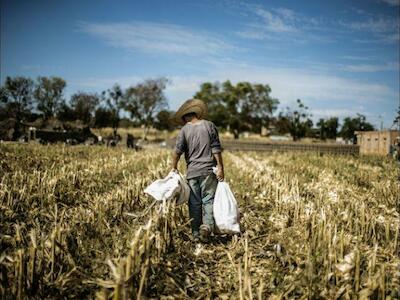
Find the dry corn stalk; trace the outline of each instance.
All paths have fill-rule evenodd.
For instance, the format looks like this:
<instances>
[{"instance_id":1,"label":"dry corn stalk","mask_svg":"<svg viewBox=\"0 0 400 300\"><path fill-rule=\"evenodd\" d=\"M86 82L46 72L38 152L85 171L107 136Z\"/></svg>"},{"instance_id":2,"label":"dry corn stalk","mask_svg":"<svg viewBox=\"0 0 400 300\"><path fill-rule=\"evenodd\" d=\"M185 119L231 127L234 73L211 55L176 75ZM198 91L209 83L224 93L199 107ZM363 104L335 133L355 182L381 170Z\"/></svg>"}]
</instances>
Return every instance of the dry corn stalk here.
<instances>
[{"instance_id":1,"label":"dry corn stalk","mask_svg":"<svg viewBox=\"0 0 400 300\"><path fill-rule=\"evenodd\" d=\"M142 192L144 187L167 172L169 152L165 151L131 152L117 148L22 145L0 145L0 206L1 222L0 293L18 298L34 297L38 298L89 297L124 299L147 297L247 299L311 298L360 297L397 298L400 285L398 184L396 180L396 166L391 160L306 154L225 153L226 175L238 200L242 216L241 224L245 232L242 237L216 239L212 244L204 245L195 252L193 244L189 240L190 233L186 207L167 206L163 215Z\"/></svg>"}]
</instances>

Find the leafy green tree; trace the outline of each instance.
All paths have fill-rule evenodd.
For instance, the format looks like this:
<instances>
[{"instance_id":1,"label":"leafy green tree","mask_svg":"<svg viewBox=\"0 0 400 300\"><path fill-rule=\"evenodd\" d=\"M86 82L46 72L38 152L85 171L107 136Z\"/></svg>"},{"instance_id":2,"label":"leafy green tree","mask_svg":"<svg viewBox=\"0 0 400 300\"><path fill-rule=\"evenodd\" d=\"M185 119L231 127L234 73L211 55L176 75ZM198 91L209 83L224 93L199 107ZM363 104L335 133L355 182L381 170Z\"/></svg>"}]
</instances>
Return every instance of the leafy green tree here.
<instances>
[{"instance_id":1,"label":"leafy green tree","mask_svg":"<svg viewBox=\"0 0 400 300\"><path fill-rule=\"evenodd\" d=\"M77 118L75 111L65 102L61 104L56 116L58 120L59 120L62 122L74 121L78 119Z\"/></svg>"},{"instance_id":2,"label":"leafy green tree","mask_svg":"<svg viewBox=\"0 0 400 300\"><path fill-rule=\"evenodd\" d=\"M37 80L36 87L34 91L34 96L36 100L37 104L37 109L43 114L45 121L55 116L61 106L64 102L63 93L66 86L65 80L59 77L38 77Z\"/></svg>"},{"instance_id":3,"label":"leafy green tree","mask_svg":"<svg viewBox=\"0 0 400 300\"><path fill-rule=\"evenodd\" d=\"M253 84L251 91L248 95L249 99L247 109L247 114L250 118L252 120L251 124L254 130L260 132L262 126L268 127L271 122L273 113L277 108L279 101L276 99L271 97L270 94L272 90L269 85Z\"/></svg>"},{"instance_id":4,"label":"leafy green tree","mask_svg":"<svg viewBox=\"0 0 400 300\"><path fill-rule=\"evenodd\" d=\"M318 134L319 132L319 137L324 140L327 139L336 139L339 124L338 119L337 117L332 117L328 119L320 119L317 124Z\"/></svg>"},{"instance_id":5,"label":"leafy green tree","mask_svg":"<svg viewBox=\"0 0 400 300\"><path fill-rule=\"evenodd\" d=\"M312 129L313 123L311 119L310 120L311 115L308 111L308 107L304 105L304 103L299 99L296 100L297 107L295 110L291 110L288 106L285 118L286 117L289 122L289 132L292 136L294 141L296 141L306 136L310 136Z\"/></svg>"},{"instance_id":6,"label":"leafy green tree","mask_svg":"<svg viewBox=\"0 0 400 300\"><path fill-rule=\"evenodd\" d=\"M171 119L173 115L173 112L169 111L164 109L157 113L156 117L155 118L154 127L159 130L166 130L170 131L174 129L174 125L171 123Z\"/></svg>"},{"instance_id":7,"label":"leafy green tree","mask_svg":"<svg viewBox=\"0 0 400 300\"><path fill-rule=\"evenodd\" d=\"M328 119L325 122L326 138L331 139L336 139L338 132L339 122L337 117L332 117Z\"/></svg>"},{"instance_id":8,"label":"leafy green tree","mask_svg":"<svg viewBox=\"0 0 400 300\"><path fill-rule=\"evenodd\" d=\"M115 134L119 126L120 118L120 113L123 107L124 92L118 84L115 84L112 88L102 92L101 99L106 105L108 109L102 110L99 111L103 117L107 114L111 118L109 124L110 122L112 127L113 127ZM111 113L108 112L105 114L103 113L109 110Z\"/></svg>"},{"instance_id":9,"label":"leafy green tree","mask_svg":"<svg viewBox=\"0 0 400 300\"><path fill-rule=\"evenodd\" d=\"M304 135L305 137L309 137L311 138L315 137L314 131L313 128L313 121L309 118L307 118L303 125L304 131Z\"/></svg>"},{"instance_id":10,"label":"leafy green tree","mask_svg":"<svg viewBox=\"0 0 400 300\"><path fill-rule=\"evenodd\" d=\"M319 138L323 140L326 140L327 136L326 121L322 118L316 123L319 135Z\"/></svg>"},{"instance_id":11,"label":"leafy green tree","mask_svg":"<svg viewBox=\"0 0 400 300\"><path fill-rule=\"evenodd\" d=\"M97 105L98 105L100 101L99 97L95 94L86 93L82 92L78 92L71 96L71 106L75 114L76 118L82 121L85 125L89 125L93 121L95 109Z\"/></svg>"},{"instance_id":12,"label":"leafy green tree","mask_svg":"<svg viewBox=\"0 0 400 300\"><path fill-rule=\"evenodd\" d=\"M33 83L31 79L24 77L14 77L14 78L7 76L4 85L0 89L0 121L4 119L13 118L15 121L13 126L14 128L12 136L13 140L17 139L21 134L21 122L26 120L31 114L32 105Z\"/></svg>"},{"instance_id":13,"label":"leafy green tree","mask_svg":"<svg viewBox=\"0 0 400 300\"><path fill-rule=\"evenodd\" d=\"M274 123L277 133L282 134L286 134L290 132L291 124L291 122L287 116L282 112L280 112L276 119L275 118Z\"/></svg>"},{"instance_id":14,"label":"leafy green tree","mask_svg":"<svg viewBox=\"0 0 400 300\"><path fill-rule=\"evenodd\" d=\"M155 117L158 112L167 107L167 101L164 92L169 79L162 77L155 79L149 79L137 84L134 86L127 88L124 95L123 104L124 109L129 112L133 120L138 120L141 125L144 125L144 131L143 138L146 139L147 133L150 127L154 122Z\"/></svg>"},{"instance_id":15,"label":"leafy green tree","mask_svg":"<svg viewBox=\"0 0 400 300\"><path fill-rule=\"evenodd\" d=\"M252 84L248 82L240 82L234 85L228 80L221 84L217 82L213 84L208 82L201 85L200 90L193 97L203 100L207 103L209 110L208 118L218 126L228 127L233 131L235 138L239 138L239 133L244 130L260 131L261 126L268 126L273 113L276 109L279 102L270 96L271 90L270 85L256 84Z\"/></svg>"},{"instance_id":16,"label":"leafy green tree","mask_svg":"<svg viewBox=\"0 0 400 300\"><path fill-rule=\"evenodd\" d=\"M344 119L340 134L344 139L350 140L354 143L356 142L356 138L355 131L370 131L374 130L374 126L368 122L367 121L365 116L361 114L357 114L357 116L353 118L351 117L347 117Z\"/></svg>"},{"instance_id":17,"label":"leafy green tree","mask_svg":"<svg viewBox=\"0 0 400 300\"><path fill-rule=\"evenodd\" d=\"M214 83L206 82L201 85L199 91L193 97L202 100L207 104L208 108L208 114L207 118L211 121L217 126L226 128L229 124L226 118L226 110L223 96L220 90L220 83Z\"/></svg>"},{"instance_id":18,"label":"leafy green tree","mask_svg":"<svg viewBox=\"0 0 400 300\"><path fill-rule=\"evenodd\" d=\"M15 118L18 122L23 121L31 111L33 102L33 82L30 78L22 77L14 77L14 78L7 76L4 85L0 89L0 102L2 105L6 115L9 117Z\"/></svg>"},{"instance_id":19,"label":"leafy green tree","mask_svg":"<svg viewBox=\"0 0 400 300\"><path fill-rule=\"evenodd\" d=\"M94 119L94 127L99 128L109 127L113 127L115 123L117 118L114 111L108 108L104 107L99 107L95 110Z\"/></svg>"}]
</instances>

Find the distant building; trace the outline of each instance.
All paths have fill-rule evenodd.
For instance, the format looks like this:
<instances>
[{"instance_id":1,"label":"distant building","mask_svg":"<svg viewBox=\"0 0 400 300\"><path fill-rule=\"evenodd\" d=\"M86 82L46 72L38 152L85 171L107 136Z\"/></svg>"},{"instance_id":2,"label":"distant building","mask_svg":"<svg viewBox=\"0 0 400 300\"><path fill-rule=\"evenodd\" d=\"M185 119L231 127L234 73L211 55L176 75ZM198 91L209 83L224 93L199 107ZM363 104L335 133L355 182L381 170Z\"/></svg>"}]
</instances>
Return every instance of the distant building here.
<instances>
[{"instance_id":1,"label":"distant building","mask_svg":"<svg viewBox=\"0 0 400 300\"><path fill-rule=\"evenodd\" d=\"M357 143L360 147L360 154L389 155L391 146L395 145L398 141L398 137L400 137L400 131L394 130L384 130L382 131L356 131L355 133L357 137Z\"/></svg>"}]
</instances>

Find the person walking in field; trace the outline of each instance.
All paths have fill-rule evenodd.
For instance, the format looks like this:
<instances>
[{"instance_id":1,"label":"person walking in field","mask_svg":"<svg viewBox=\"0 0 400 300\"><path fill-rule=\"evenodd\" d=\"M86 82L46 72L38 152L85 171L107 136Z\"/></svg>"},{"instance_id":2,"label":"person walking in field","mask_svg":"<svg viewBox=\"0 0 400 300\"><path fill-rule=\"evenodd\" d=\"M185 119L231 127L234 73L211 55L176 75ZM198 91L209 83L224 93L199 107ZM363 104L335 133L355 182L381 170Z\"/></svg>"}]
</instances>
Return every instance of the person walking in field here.
<instances>
[{"instance_id":1,"label":"person walking in field","mask_svg":"<svg viewBox=\"0 0 400 300\"><path fill-rule=\"evenodd\" d=\"M173 120L177 123L183 125L178 135L172 161L172 170L177 171L178 163L181 155L184 154L187 166L187 179L190 187L189 206L189 213L191 220L191 228L194 241L200 240L206 243L214 229L213 206L213 202L218 182L224 180L224 169L221 151L221 144L216 126L211 122L204 119L207 113L207 106L203 101L196 99L190 99L183 104L174 115ZM213 172L213 167L217 167L216 175Z\"/></svg>"}]
</instances>

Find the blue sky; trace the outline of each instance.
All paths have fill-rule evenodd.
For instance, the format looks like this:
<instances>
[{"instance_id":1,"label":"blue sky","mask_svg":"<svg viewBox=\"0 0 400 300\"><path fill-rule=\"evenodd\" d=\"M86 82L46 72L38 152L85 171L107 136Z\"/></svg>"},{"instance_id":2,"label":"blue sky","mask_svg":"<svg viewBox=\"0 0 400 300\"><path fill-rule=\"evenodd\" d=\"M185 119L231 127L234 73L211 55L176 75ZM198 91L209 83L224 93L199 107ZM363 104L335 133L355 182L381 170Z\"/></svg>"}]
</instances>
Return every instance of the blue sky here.
<instances>
[{"instance_id":1,"label":"blue sky","mask_svg":"<svg viewBox=\"0 0 400 300\"><path fill-rule=\"evenodd\" d=\"M377 127L382 120L385 127L391 127L399 101L399 0L273 1L241 1L237 0L173 1L109 1L1 0L1 83L8 76L61 76L67 80L66 98L76 91L100 92L118 83L126 87L147 78L167 76L171 81L166 91L170 108L175 109L198 90L200 83L207 81L247 81L268 84L272 87L272 95L280 100L280 109L293 105L298 97L308 105L315 119L332 116L344 117L362 113Z\"/></svg>"}]
</instances>

